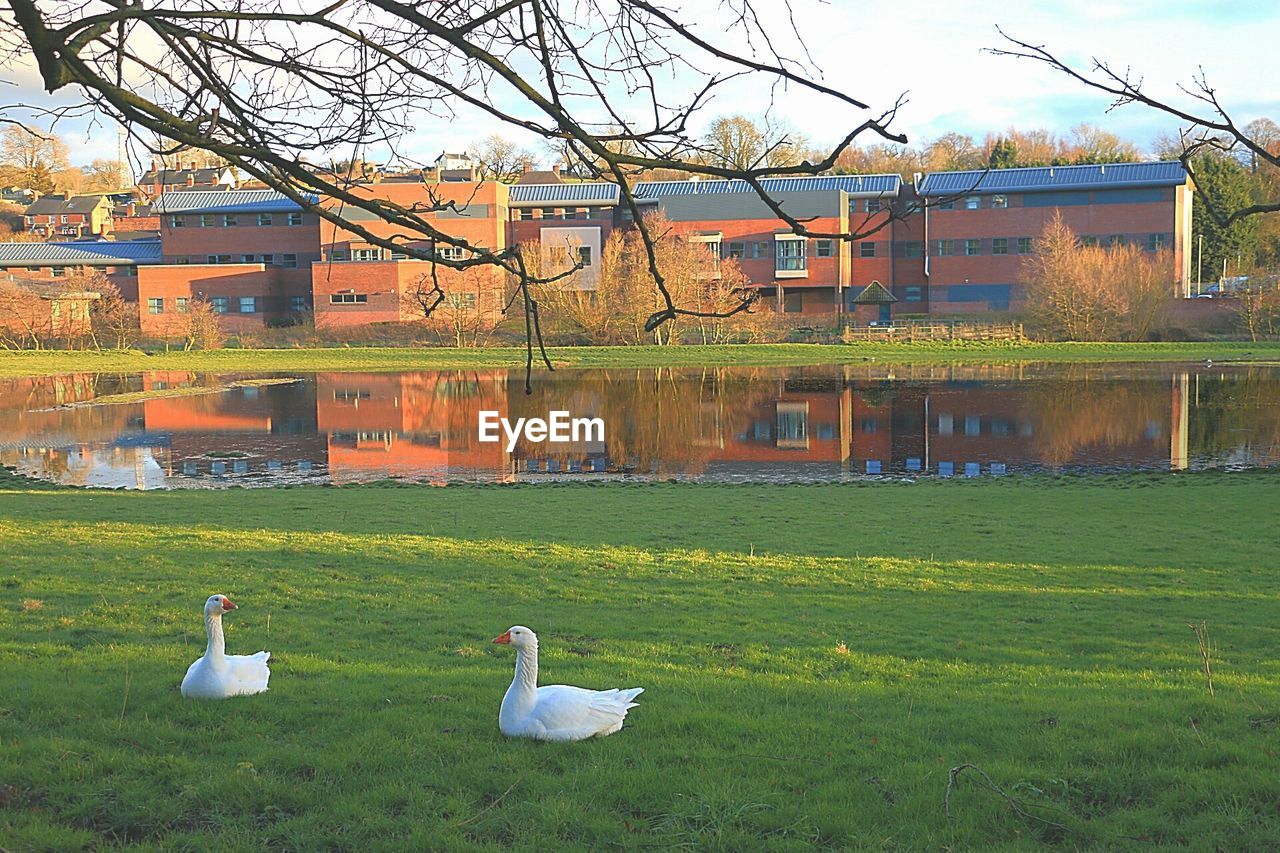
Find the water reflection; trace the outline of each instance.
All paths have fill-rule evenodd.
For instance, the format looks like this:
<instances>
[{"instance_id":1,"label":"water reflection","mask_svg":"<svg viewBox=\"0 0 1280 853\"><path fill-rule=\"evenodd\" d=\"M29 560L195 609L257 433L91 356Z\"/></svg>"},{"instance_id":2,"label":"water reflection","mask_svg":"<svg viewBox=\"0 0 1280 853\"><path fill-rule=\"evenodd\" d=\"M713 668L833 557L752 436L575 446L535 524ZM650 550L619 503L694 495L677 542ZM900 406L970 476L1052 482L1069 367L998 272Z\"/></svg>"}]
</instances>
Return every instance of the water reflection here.
<instances>
[{"instance_id":1,"label":"water reflection","mask_svg":"<svg viewBox=\"0 0 1280 853\"><path fill-rule=\"evenodd\" d=\"M287 384L225 388L240 376L163 372L119 376L82 374L0 380L0 461L33 476L70 484L137 488L269 485L308 481L351 482L397 477L434 482L464 481L499 482L621 477L753 481L812 481L888 475L985 476L1034 471L1084 471L1272 466L1280 463L1280 368L1107 365L1003 366L867 366L567 371L539 375L532 396L522 393L523 374L499 370L306 374ZM478 441L477 421L481 410L496 410L509 419L542 417L553 409L605 420L605 440L555 444L520 441L514 448ZM199 389L214 391L119 404L93 404L109 394Z\"/></svg>"}]
</instances>

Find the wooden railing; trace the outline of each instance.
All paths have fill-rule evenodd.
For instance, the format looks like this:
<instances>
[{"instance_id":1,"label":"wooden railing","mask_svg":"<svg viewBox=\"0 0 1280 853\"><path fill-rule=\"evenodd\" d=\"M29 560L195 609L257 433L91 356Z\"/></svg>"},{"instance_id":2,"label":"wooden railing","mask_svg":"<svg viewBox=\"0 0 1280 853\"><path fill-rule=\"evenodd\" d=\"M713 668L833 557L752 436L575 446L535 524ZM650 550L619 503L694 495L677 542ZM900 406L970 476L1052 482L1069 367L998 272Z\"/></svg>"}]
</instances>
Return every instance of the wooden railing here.
<instances>
[{"instance_id":1,"label":"wooden railing","mask_svg":"<svg viewBox=\"0 0 1280 853\"><path fill-rule=\"evenodd\" d=\"M841 333L842 340L847 343L861 342L966 341L1018 341L1025 340L1023 325L1019 323L992 323L938 320L899 322L887 325L845 326Z\"/></svg>"}]
</instances>

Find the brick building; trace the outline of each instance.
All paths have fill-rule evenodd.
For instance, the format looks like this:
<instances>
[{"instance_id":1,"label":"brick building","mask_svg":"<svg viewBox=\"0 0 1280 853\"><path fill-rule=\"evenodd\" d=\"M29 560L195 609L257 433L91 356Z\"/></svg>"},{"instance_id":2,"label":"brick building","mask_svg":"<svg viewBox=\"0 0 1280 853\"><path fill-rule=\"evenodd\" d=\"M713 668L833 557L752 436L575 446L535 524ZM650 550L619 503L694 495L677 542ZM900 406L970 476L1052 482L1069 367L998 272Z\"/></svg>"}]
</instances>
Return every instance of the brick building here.
<instances>
[{"instance_id":1,"label":"brick building","mask_svg":"<svg viewBox=\"0 0 1280 853\"><path fill-rule=\"evenodd\" d=\"M256 328L272 323L287 323L311 309L311 267L320 257L320 223L318 214L304 212L299 205L273 190L240 190L232 191L191 191L166 193L152 207L159 218L163 263L142 268L137 282L142 334L168 335L194 299L206 299L223 318L225 328L234 331Z\"/></svg>"},{"instance_id":2,"label":"brick building","mask_svg":"<svg viewBox=\"0 0 1280 853\"><path fill-rule=\"evenodd\" d=\"M1177 284L1177 295L1189 296L1193 185L1179 162L1157 162L932 173L919 182L919 195L927 204L894 228L895 263L899 266L891 280L904 312L946 314L1017 310L1024 304L1019 279L1022 262L1049 221L1057 214L1086 244L1134 244L1152 252L1169 250Z\"/></svg>"},{"instance_id":3,"label":"brick building","mask_svg":"<svg viewBox=\"0 0 1280 853\"><path fill-rule=\"evenodd\" d=\"M161 245L159 239L130 241L84 241L60 243L0 243L0 280L23 281L54 281L90 272L101 272L118 288L125 299L136 300L138 295L138 272L140 267L161 261Z\"/></svg>"},{"instance_id":4,"label":"brick building","mask_svg":"<svg viewBox=\"0 0 1280 853\"><path fill-rule=\"evenodd\" d=\"M873 280L887 281L891 273L890 232L883 228L855 242L797 235L745 182L688 180L637 184L634 192L643 205L662 212L670 221L687 224L719 259L734 259L764 297L773 299L779 310L790 313L825 313L846 311L849 300ZM808 231L823 233L870 232L885 223L889 209L901 192L901 178L896 175L860 175L852 176L764 179L760 185L791 216L804 222Z\"/></svg>"},{"instance_id":5,"label":"brick building","mask_svg":"<svg viewBox=\"0 0 1280 853\"><path fill-rule=\"evenodd\" d=\"M861 311L864 321L884 322L905 315L979 315L1021 308L1020 266L1046 223L1057 212L1086 242L1135 243L1153 251L1169 251L1182 295L1189 282L1191 186L1181 164L1174 162L933 173L905 186L897 174L765 179L763 189L812 232L865 234L853 240L797 235L745 182L688 180L641 183L633 188L642 210L658 211L708 248L712 269L731 258L768 301L784 313L857 315L855 300L872 291L880 300ZM337 227L272 190L189 190L165 193L151 209L158 217L164 262L142 268L137 284L144 333L159 333L195 298L209 299L233 329L291 322L310 310L320 328L422 319L413 293L429 285L432 263L373 245L354 228ZM579 260L584 266L576 285L593 290L603 247L613 229L631 227L631 214L614 183L503 183L491 181L421 182L366 183L354 190L412 209L440 208L424 215L442 230L479 247L500 251L515 243L540 246L544 272ZM462 271L440 268L436 271L453 308L496 312L507 288L506 273L488 266ZM376 236L392 237L399 229L349 206L343 214ZM419 240L405 247L462 259L468 250Z\"/></svg>"}]
</instances>

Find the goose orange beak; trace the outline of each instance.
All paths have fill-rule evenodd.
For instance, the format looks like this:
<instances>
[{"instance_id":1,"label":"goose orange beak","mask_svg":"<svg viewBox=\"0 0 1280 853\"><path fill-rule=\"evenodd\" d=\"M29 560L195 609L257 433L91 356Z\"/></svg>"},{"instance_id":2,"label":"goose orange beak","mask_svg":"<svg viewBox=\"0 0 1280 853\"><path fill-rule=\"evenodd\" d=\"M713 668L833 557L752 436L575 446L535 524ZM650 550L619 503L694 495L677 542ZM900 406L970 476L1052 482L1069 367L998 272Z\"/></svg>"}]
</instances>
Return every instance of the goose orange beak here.
<instances>
[{"instance_id":1,"label":"goose orange beak","mask_svg":"<svg viewBox=\"0 0 1280 853\"><path fill-rule=\"evenodd\" d=\"M493 639L492 643L499 644L510 644L510 631L508 631Z\"/></svg>"},{"instance_id":2,"label":"goose orange beak","mask_svg":"<svg viewBox=\"0 0 1280 853\"><path fill-rule=\"evenodd\" d=\"M223 600L223 608L224 612L234 610L238 607L228 599L224 597Z\"/></svg>"}]
</instances>

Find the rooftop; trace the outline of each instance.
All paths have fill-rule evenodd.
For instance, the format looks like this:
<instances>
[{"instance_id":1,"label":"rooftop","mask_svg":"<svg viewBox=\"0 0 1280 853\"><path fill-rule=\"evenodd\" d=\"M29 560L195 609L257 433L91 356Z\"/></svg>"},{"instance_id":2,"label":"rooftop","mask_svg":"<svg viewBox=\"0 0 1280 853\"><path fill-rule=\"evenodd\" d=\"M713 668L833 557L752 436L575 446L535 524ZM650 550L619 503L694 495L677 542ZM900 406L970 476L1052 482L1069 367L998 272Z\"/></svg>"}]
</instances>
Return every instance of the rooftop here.
<instances>
[{"instance_id":1,"label":"rooftop","mask_svg":"<svg viewBox=\"0 0 1280 853\"><path fill-rule=\"evenodd\" d=\"M159 263L161 259L161 246L158 238L132 241L78 241L61 243L35 242L0 243L0 264L19 266L40 266L54 264L77 264L97 266L115 266L151 263Z\"/></svg>"},{"instance_id":2,"label":"rooftop","mask_svg":"<svg viewBox=\"0 0 1280 853\"><path fill-rule=\"evenodd\" d=\"M974 193L1023 192L1176 186L1186 183L1188 175L1177 160L1145 163L1119 163L1072 166L1054 166L930 173L920 182L919 193L923 196Z\"/></svg>"},{"instance_id":3,"label":"rooftop","mask_svg":"<svg viewBox=\"0 0 1280 853\"><path fill-rule=\"evenodd\" d=\"M107 199L105 194L78 195L67 197L60 194L44 196L35 200L25 211L25 215L70 214L89 214Z\"/></svg>"},{"instance_id":4,"label":"rooftop","mask_svg":"<svg viewBox=\"0 0 1280 853\"><path fill-rule=\"evenodd\" d=\"M769 196L776 198L781 194L798 192L842 190L855 196L897 196L901 185L901 177L896 174L875 174L869 175L818 176L785 178L764 178L758 182ZM668 196L698 194L755 193L754 188L745 181L737 180L692 180L639 183L632 188L637 199L652 200Z\"/></svg>"},{"instance_id":5,"label":"rooftop","mask_svg":"<svg viewBox=\"0 0 1280 853\"><path fill-rule=\"evenodd\" d=\"M515 184L510 186L509 197L509 204L516 207L531 205L570 202L609 205L617 204L619 197L619 189L617 184L606 182L586 183Z\"/></svg>"},{"instance_id":6,"label":"rooftop","mask_svg":"<svg viewBox=\"0 0 1280 853\"><path fill-rule=\"evenodd\" d=\"M302 207L278 191L266 189L223 191L216 190L200 191L166 192L153 203L152 210L155 214L204 213L264 213L301 211Z\"/></svg>"}]
</instances>

